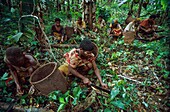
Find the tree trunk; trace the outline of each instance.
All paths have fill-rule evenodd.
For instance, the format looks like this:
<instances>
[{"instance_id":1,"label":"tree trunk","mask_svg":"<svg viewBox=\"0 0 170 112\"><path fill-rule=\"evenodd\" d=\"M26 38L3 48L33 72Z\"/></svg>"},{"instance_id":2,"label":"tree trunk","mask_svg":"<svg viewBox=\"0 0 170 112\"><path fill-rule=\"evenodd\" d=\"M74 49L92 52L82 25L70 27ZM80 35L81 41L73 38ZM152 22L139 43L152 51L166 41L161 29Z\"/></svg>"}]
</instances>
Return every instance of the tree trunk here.
<instances>
[{"instance_id":1,"label":"tree trunk","mask_svg":"<svg viewBox=\"0 0 170 112\"><path fill-rule=\"evenodd\" d=\"M86 24L87 24L87 28L89 28L91 30L93 28L93 24L95 21L95 16L96 8L95 4L96 0L93 1L91 0L87 2L84 0L83 5L83 16L85 17L83 17Z\"/></svg>"},{"instance_id":2,"label":"tree trunk","mask_svg":"<svg viewBox=\"0 0 170 112\"><path fill-rule=\"evenodd\" d=\"M70 10L70 2L71 1L67 0L68 4L67 9L68 13Z\"/></svg>"},{"instance_id":3,"label":"tree trunk","mask_svg":"<svg viewBox=\"0 0 170 112\"><path fill-rule=\"evenodd\" d=\"M138 11L137 16L139 19L141 11L143 3L143 0L140 0Z\"/></svg>"},{"instance_id":4,"label":"tree trunk","mask_svg":"<svg viewBox=\"0 0 170 112\"><path fill-rule=\"evenodd\" d=\"M93 5L92 0L90 0L89 9L89 22L88 20L89 25L89 29L92 30L93 23L92 20L92 15Z\"/></svg>"},{"instance_id":5,"label":"tree trunk","mask_svg":"<svg viewBox=\"0 0 170 112\"><path fill-rule=\"evenodd\" d=\"M134 2L132 0L129 12L130 13L131 13L132 15L133 9Z\"/></svg>"}]
</instances>

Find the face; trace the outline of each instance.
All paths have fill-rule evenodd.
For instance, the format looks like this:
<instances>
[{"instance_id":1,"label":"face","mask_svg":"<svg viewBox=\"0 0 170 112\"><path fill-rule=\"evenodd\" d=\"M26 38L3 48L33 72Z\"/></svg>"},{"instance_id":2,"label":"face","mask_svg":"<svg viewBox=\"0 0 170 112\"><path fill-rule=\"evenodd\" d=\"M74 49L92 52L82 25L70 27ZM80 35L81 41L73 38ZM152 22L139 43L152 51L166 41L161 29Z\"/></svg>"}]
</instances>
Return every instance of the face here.
<instances>
[{"instance_id":1,"label":"face","mask_svg":"<svg viewBox=\"0 0 170 112\"><path fill-rule=\"evenodd\" d=\"M56 21L56 26L60 26L60 21Z\"/></svg>"},{"instance_id":2,"label":"face","mask_svg":"<svg viewBox=\"0 0 170 112\"><path fill-rule=\"evenodd\" d=\"M92 55L92 51L84 51L82 48L81 50L81 55L85 57L91 57Z\"/></svg>"},{"instance_id":3,"label":"face","mask_svg":"<svg viewBox=\"0 0 170 112\"><path fill-rule=\"evenodd\" d=\"M82 22L82 20L80 19L78 19L78 23L81 24Z\"/></svg>"},{"instance_id":4,"label":"face","mask_svg":"<svg viewBox=\"0 0 170 112\"><path fill-rule=\"evenodd\" d=\"M150 24L152 25L153 24L155 19L154 18L150 18L149 21Z\"/></svg>"},{"instance_id":5,"label":"face","mask_svg":"<svg viewBox=\"0 0 170 112\"><path fill-rule=\"evenodd\" d=\"M97 19L100 21L102 21L102 18L100 17Z\"/></svg>"}]
</instances>

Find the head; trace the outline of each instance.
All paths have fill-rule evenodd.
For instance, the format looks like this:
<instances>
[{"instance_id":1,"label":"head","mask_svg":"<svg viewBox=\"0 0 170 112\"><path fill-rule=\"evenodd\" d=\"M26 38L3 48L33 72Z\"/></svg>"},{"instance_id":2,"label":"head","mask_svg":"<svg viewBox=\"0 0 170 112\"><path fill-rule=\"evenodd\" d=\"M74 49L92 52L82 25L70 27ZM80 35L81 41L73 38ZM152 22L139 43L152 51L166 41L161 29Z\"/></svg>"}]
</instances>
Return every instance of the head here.
<instances>
[{"instance_id":1,"label":"head","mask_svg":"<svg viewBox=\"0 0 170 112\"><path fill-rule=\"evenodd\" d=\"M81 24L82 22L82 17L79 17L78 20L78 24Z\"/></svg>"},{"instance_id":2,"label":"head","mask_svg":"<svg viewBox=\"0 0 170 112\"><path fill-rule=\"evenodd\" d=\"M134 22L135 26L138 26L140 22L140 18L135 18Z\"/></svg>"},{"instance_id":3,"label":"head","mask_svg":"<svg viewBox=\"0 0 170 112\"><path fill-rule=\"evenodd\" d=\"M60 26L60 21L62 21L58 18L56 18L55 21L56 26Z\"/></svg>"},{"instance_id":4,"label":"head","mask_svg":"<svg viewBox=\"0 0 170 112\"><path fill-rule=\"evenodd\" d=\"M113 28L116 28L118 24L118 20L116 19L117 20L113 20L111 26L109 27Z\"/></svg>"},{"instance_id":5,"label":"head","mask_svg":"<svg viewBox=\"0 0 170 112\"><path fill-rule=\"evenodd\" d=\"M16 47L15 46L7 48L6 53L6 57L11 64L17 66L22 66L23 65L25 61L25 57L23 53L19 47Z\"/></svg>"},{"instance_id":6,"label":"head","mask_svg":"<svg viewBox=\"0 0 170 112\"><path fill-rule=\"evenodd\" d=\"M154 24L154 20L156 19L156 15L151 15L149 18L149 22L150 24Z\"/></svg>"},{"instance_id":7,"label":"head","mask_svg":"<svg viewBox=\"0 0 170 112\"><path fill-rule=\"evenodd\" d=\"M149 18L150 21L154 21L156 19L156 15L151 15Z\"/></svg>"},{"instance_id":8,"label":"head","mask_svg":"<svg viewBox=\"0 0 170 112\"><path fill-rule=\"evenodd\" d=\"M102 18L101 14L98 18L98 21L102 21L103 16Z\"/></svg>"},{"instance_id":9,"label":"head","mask_svg":"<svg viewBox=\"0 0 170 112\"><path fill-rule=\"evenodd\" d=\"M94 44L88 39L84 39L80 44L80 49L82 52L80 53L84 56L87 56L91 54L94 48Z\"/></svg>"}]
</instances>

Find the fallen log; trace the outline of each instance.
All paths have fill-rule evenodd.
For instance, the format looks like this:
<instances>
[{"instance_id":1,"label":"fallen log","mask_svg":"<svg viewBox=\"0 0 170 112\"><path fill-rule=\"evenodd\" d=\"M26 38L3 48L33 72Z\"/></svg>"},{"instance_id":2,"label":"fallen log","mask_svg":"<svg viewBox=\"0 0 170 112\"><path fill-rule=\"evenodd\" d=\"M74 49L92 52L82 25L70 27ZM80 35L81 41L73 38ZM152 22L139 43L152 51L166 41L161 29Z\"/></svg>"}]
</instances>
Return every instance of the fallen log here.
<instances>
[{"instance_id":1,"label":"fallen log","mask_svg":"<svg viewBox=\"0 0 170 112\"><path fill-rule=\"evenodd\" d=\"M53 46L51 47L58 48L65 48L74 47L78 48L80 46L77 44L54 44L50 46Z\"/></svg>"},{"instance_id":2,"label":"fallen log","mask_svg":"<svg viewBox=\"0 0 170 112\"><path fill-rule=\"evenodd\" d=\"M134 38L137 40L149 42L162 39L162 38L166 38L168 36L161 36L157 38L147 38L149 39L143 38Z\"/></svg>"}]
</instances>

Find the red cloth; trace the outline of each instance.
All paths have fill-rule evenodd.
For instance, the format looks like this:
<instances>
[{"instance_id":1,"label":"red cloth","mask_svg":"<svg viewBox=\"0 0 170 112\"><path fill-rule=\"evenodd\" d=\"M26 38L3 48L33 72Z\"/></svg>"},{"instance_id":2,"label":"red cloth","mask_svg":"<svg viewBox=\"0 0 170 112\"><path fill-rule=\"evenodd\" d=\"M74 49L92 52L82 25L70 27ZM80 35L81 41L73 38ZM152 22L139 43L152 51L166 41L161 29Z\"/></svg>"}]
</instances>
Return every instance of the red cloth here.
<instances>
[{"instance_id":1,"label":"red cloth","mask_svg":"<svg viewBox=\"0 0 170 112\"><path fill-rule=\"evenodd\" d=\"M146 19L144 20L140 23L140 27L141 26L147 29L149 28L153 28L152 27L155 23L155 21L153 20Z\"/></svg>"}]
</instances>

